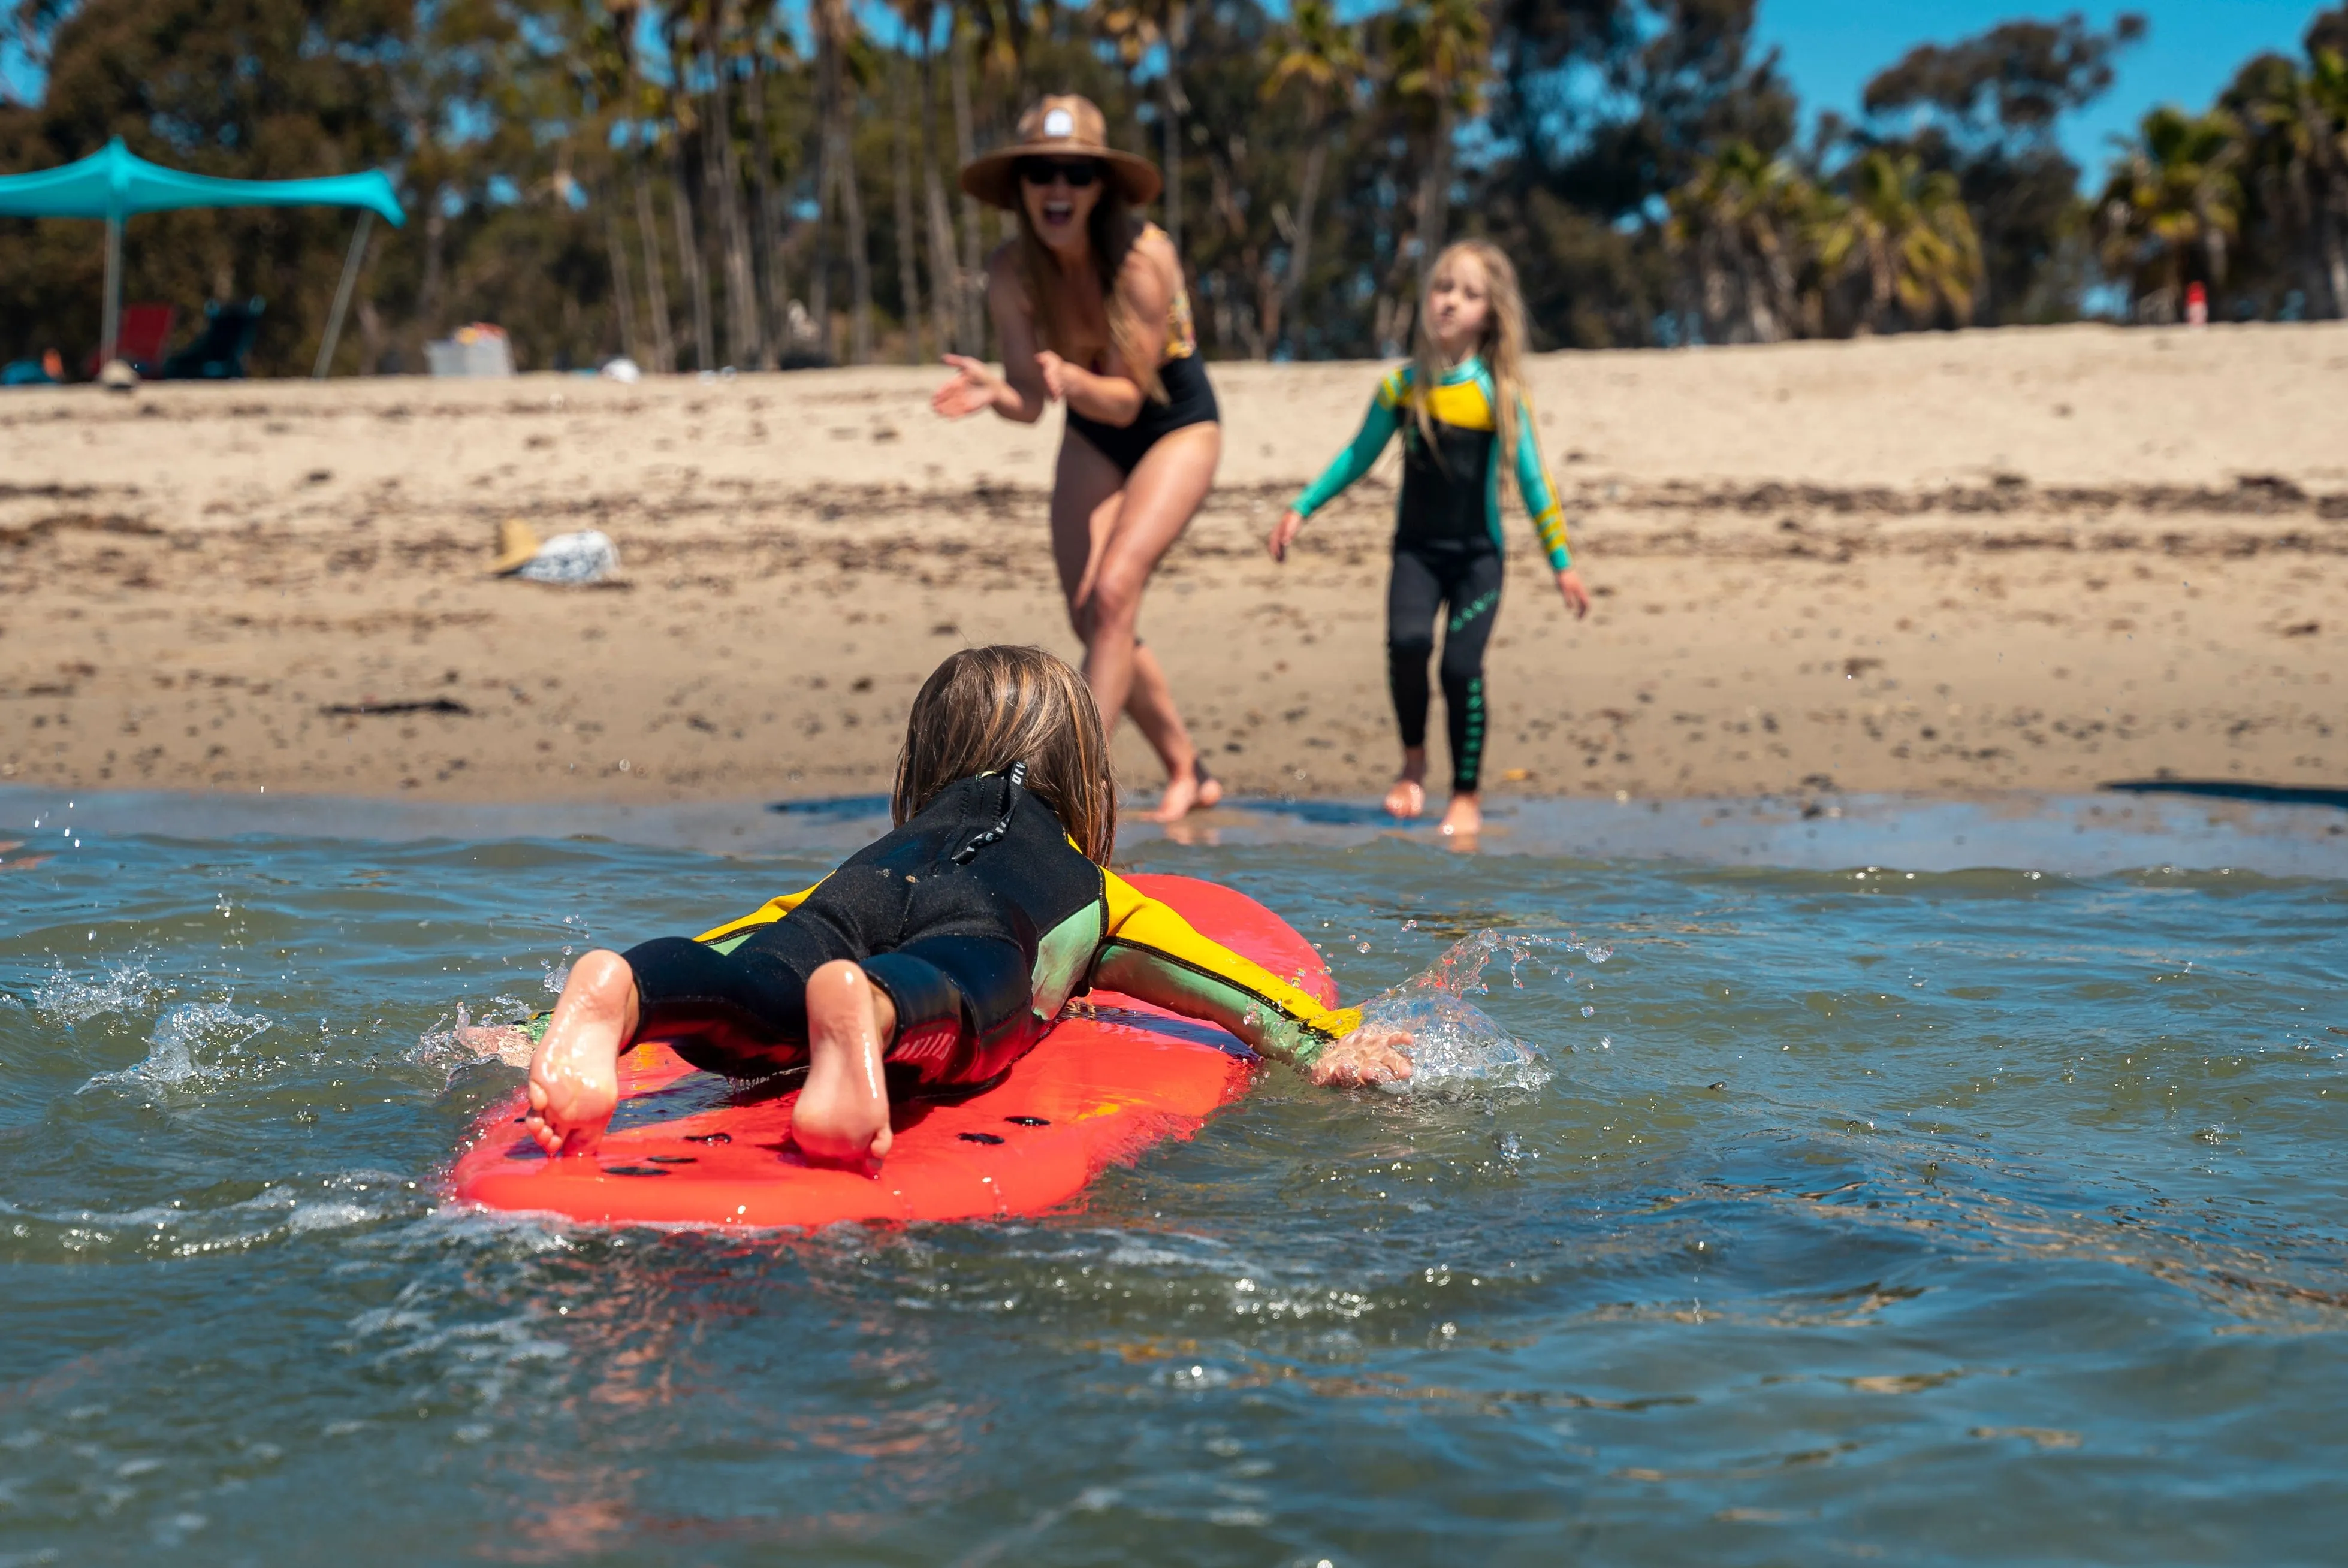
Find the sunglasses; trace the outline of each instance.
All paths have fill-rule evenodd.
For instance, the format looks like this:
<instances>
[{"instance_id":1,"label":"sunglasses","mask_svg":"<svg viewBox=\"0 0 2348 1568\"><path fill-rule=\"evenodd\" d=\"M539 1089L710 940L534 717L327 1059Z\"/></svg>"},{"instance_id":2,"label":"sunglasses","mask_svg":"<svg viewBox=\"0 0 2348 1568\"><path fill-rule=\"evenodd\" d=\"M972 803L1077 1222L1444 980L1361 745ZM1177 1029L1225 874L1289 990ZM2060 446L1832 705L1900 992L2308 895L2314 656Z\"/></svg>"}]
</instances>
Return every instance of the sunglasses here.
<instances>
[{"instance_id":1,"label":"sunglasses","mask_svg":"<svg viewBox=\"0 0 2348 1568\"><path fill-rule=\"evenodd\" d=\"M1094 159L1065 160L1045 158L1026 158L1019 160L1016 167L1022 183L1040 188L1048 186L1057 179L1064 180L1072 189L1085 189L1093 185L1101 175L1101 165Z\"/></svg>"}]
</instances>

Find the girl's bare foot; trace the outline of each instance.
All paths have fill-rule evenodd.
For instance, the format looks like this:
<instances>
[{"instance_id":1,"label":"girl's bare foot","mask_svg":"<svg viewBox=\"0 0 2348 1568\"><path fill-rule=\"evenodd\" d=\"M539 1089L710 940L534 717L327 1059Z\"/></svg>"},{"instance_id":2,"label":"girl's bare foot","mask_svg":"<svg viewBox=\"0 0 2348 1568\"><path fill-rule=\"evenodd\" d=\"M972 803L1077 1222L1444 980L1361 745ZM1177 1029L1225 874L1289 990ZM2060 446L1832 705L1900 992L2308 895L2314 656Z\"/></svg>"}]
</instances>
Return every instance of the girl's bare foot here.
<instances>
[{"instance_id":1,"label":"girl's bare foot","mask_svg":"<svg viewBox=\"0 0 2348 1568\"><path fill-rule=\"evenodd\" d=\"M895 1032L895 1009L887 995L872 986L860 965L835 959L817 968L807 987L810 1057L809 1076L797 1101L793 1122L794 1141L808 1161L877 1174L893 1140L881 1061L885 1041Z\"/></svg>"},{"instance_id":2,"label":"girl's bare foot","mask_svg":"<svg viewBox=\"0 0 2348 1568\"><path fill-rule=\"evenodd\" d=\"M1406 749L1402 769L1385 797L1384 808L1388 815L1404 821L1414 820L1423 814L1425 807L1424 780L1426 769L1426 759L1424 748Z\"/></svg>"},{"instance_id":3,"label":"girl's bare foot","mask_svg":"<svg viewBox=\"0 0 2348 1568\"><path fill-rule=\"evenodd\" d=\"M1482 822L1478 795L1472 792L1458 792L1453 795L1438 828L1439 833L1447 837L1472 838L1479 835Z\"/></svg>"},{"instance_id":4,"label":"girl's bare foot","mask_svg":"<svg viewBox=\"0 0 2348 1568\"><path fill-rule=\"evenodd\" d=\"M529 1132L550 1154L591 1153L597 1147L617 1104L617 1058L633 1038L639 1020L639 1004L632 969L618 953L596 949L573 965L547 1030L530 1061L527 1093L530 1108L524 1122Z\"/></svg>"},{"instance_id":5,"label":"girl's bare foot","mask_svg":"<svg viewBox=\"0 0 2348 1568\"><path fill-rule=\"evenodd\" d=\"M1195 755L1189 767L1182 774L1170 774L1158 807L1145 815L1144 820L1164 824L1179 821L1191 811L1211 809L1224 797L1221 784L1209 774L1202 759Z\"/></svg>"}]
</instances>

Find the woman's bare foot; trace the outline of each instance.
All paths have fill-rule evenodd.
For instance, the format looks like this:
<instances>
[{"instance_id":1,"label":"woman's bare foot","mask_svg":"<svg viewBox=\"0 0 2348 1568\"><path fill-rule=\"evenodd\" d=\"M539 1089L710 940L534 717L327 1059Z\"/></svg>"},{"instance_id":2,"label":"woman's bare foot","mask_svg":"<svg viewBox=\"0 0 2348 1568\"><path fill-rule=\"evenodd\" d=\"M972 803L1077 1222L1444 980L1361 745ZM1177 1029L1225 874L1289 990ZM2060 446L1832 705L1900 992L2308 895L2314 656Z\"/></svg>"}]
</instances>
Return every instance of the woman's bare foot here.
<instances>
[{"instance_id":1,"label":"woman's bare foot","mask_svg":"<svg viewBox=\"0 0 2348 1568\"><path fill-rule=\"evenodd\" d=\"M1181 773L1169 775L1159 806L1144 815L1144 820L1160 823L1176 823L1194 810L1212 809L1224 795L1220 782L1210 774L1201 758L1194 755L1189 766Z\"/></svg>"},{"instance_id":2,"label":"woman's bare foot","mask_svg":"<svg viewBox=\"0 0 2348 1568\"><path fill-rule=\"evenodd\" d=\"M1472 838L1479 835L1482 822L1478 795L1473 792L1458 792L1453 795L1437 831L1446 837Z\"/></svg>"},{"instance_id":3,"label":"woman's bare foot","mask_svg":"<svg viewBox=\"0 0 2348 1568\"><path fill-rule=\"evenodd\" d=\"M811 1071L794 1108L793 1141L810 1162L877 1174L893 1140L882 1066L883 1044L895 1030L895 1010L887 994L873 987L860 966L844 959L821 965L809 979L807 990Z\"/></svg>"},{"instance_id":4,"label":"woman's bare foot","mask_svg":"<svg viewBox=\"0 0 2348 1568\"><path fill-rule=\"evenodd\" d=\"M1423 814L1425 807L1424 782L1427 766L1425 750L1421 749L1406 749L1402 769L1385 797L1384 808L1388 815L1404 821L1414 820Z\"/></svg>"},{"instance_id":5,"label":"woman's bare foot","mask_svg":"<svg viewBox=\"0 0 2348 1568\"><path fill-rule=\"evenodd\" d=\"M617 1105L617 1058L633 1040L639 1019L639 1003L633 973L623 958L608 950L594 950L581 958L572 969L546 1031L530 1061L525 1127L549 1154L593 1153Z\"/></svg>"}]
</instances>

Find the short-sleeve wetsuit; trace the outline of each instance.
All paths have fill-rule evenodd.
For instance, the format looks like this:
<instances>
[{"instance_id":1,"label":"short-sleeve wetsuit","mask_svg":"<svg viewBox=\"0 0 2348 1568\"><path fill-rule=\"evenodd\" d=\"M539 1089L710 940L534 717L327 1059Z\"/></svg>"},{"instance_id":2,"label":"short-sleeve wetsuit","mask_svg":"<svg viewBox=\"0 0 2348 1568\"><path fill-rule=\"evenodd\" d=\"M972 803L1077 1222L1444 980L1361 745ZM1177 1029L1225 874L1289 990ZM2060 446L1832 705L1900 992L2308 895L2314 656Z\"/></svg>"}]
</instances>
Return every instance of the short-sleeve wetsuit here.
<instances>
[{"instance_id":1,"label":"short-sleeve wetsuit","mask_svg":"<svg viewBox=\"0 0 2348 1568\"><path fill-rule=\"evenodd\" d=\"M807 980L824 961L850 958L892 999L899 1023L883 1058L892 1096L976 1089L1000 1077L1045 1034L1070 997L1099 986L1220 1025L1260 1052L1303 1066L1359 1022L1359 1009L1329 1009L1298 988L1199 934L1180 916L1084 856L1046 804L1001 774L958 781L905 825L858 853L820 882L694 938L657 938L623 955L635 975L642 1017L636 1038L664 1040L693 1065L737 1078L768 1078L808 1062Z\"/></svg>"},{"instance_id":2,"label":"short-sleeve wetsuit","mask_svg":"<svg viewBox=\"0 0 2348 1568\"><path fill-rule=\"evenodd\" d=\"M1472 357L1443 374L1426 399L1436 434L1431 448L1419 431L1415 411L1419 394L1416 366L1405 364L1384 377L1357 436L1292 505L1308 518L1369 469L1399 429L1405 437L1405 477L1397 508L1388 603L1388 678L1404 746L1423 747L1429 698L1427 672L1437 611L1448 610L1440 668L1456 792L1478 788L1485 735L1484 654L1497 615L1503 577L1499 438L1493 379L1479 358ZM1561 505L1540 454L1529 409L1519 402L1512 462L1518 490L1553 570L1571 566Z\"/></svg>"}]
</instances>

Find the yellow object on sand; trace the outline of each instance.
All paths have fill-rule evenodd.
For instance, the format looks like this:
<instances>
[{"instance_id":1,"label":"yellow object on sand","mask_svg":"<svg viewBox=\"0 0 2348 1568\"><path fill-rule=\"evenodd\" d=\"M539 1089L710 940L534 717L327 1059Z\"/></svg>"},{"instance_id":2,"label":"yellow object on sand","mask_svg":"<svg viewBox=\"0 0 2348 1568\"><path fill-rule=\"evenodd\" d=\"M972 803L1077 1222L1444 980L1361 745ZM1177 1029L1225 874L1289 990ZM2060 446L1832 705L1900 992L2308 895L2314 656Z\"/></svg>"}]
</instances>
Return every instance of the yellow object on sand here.
<instances>
[{"instance_id":1,"label":"yellow object on sand","mask_svg":"<svg viewBox=\"0 0 2348 1568\"><path fill-rule=\"evenodd\" d=\"M536 556L541 547L541 541L532 528L520 518L508 518L499 524L497 558L489 569L489 575L502 576L515 571Z\"/></svg>"}]
</instances>

